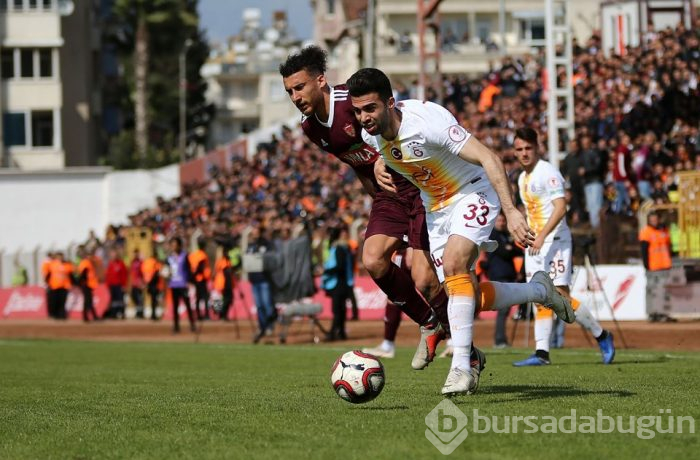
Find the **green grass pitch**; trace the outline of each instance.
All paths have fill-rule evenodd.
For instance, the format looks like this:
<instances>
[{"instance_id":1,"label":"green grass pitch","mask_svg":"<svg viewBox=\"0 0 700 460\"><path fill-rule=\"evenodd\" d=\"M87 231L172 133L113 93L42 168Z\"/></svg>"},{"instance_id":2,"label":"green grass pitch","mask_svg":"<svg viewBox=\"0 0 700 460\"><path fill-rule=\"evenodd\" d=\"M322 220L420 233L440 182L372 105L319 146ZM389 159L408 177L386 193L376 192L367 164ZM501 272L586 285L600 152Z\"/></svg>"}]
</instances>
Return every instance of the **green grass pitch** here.
<instances>
[{"instance_id":1,"label":"green grass pitch","mask_svg":"<svg viewBox=\"0 0 700 460\"><path fill-rule=\"evenodd\" d=\"M41 458L241 458L329 459L372 458L403 459L444 457L425 437L425 417L443 398L438 394L449 367L448 360L437 360L424 372L410 369L411 349L400 349L396 358L383 360L388 380L380 397L365 405L351 405L338 398L329 385L331 363L346 349L317 346L262 346L191 344L99 343L61 341L0 341L0 459ZM488 350L488 363L477 394L452 400L470 417L474 408L486 416L567 416L574 408L578 415L595 416L598 409L611 416L658 416L660 410L671 409L671 416L689 416L700 422L700 358L697 354L635 351L619 351L615 365L602 366L596 350L554 350L553 365L543 368L512 368L511 361L526 356L526 350ZM521 425L518 433L471 433L450 456L469 459L670 458L691 458L700 451L699 434L689 434L687 422L685 434L657 434L651 439L640 439L636 434L522 433L528 427ZM661 428L667 428L667 412Z\"/></svg>"}]
</instances>

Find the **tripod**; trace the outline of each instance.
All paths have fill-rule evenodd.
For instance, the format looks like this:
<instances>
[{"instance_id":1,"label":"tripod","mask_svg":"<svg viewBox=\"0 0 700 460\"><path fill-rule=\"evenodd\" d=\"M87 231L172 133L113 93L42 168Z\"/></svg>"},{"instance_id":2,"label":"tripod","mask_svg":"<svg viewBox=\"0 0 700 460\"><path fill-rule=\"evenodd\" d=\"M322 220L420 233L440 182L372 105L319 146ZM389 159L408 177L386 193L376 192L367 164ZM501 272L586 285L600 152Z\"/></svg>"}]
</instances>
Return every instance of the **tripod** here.
<instances>
[{"instance_id":1,"label":"tripod","mask_svg":"<svg viewBox=\"0 0 700 460\"><path fill-rule=\"evenodd\" d=\"M622 344L625 349L628 347L620 326L615 316L615 312L603 287L595 265L592 260L592 257L590 251L590 244L583 245L584 257L584 268L586 272L586 289L590 294L593 304L598 312L598 298L596 295L596 288L602 293L602 298L610 313L613 322L615 326L616 332L621 341ZM581 270L580 269L576 271L572 285L573 286Z\"/></svg>"}]
</instances>

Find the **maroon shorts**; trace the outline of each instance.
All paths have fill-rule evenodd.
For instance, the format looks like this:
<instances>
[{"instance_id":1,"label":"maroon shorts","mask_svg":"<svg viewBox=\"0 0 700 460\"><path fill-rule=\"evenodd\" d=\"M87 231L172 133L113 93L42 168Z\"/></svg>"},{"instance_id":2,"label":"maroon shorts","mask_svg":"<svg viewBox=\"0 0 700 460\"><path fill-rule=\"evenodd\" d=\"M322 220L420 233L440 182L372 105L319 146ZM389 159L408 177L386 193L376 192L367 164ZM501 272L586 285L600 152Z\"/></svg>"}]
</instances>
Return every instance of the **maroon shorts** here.
<instances>
[{"instance_id":1,"label":"maroon shorts","mask_svg":"<svg viewBox=\"0 0 700 460\"><path fill-rule=\"evenodd\" d=\"M368 224L365 235L365 240L373 235L384 235L396 238L407 243L410 248L429 251L429 241L424 208L417 188L415 193L402 196L381 190L377 193L374 198Z\"/></svg>"}]
</instances>

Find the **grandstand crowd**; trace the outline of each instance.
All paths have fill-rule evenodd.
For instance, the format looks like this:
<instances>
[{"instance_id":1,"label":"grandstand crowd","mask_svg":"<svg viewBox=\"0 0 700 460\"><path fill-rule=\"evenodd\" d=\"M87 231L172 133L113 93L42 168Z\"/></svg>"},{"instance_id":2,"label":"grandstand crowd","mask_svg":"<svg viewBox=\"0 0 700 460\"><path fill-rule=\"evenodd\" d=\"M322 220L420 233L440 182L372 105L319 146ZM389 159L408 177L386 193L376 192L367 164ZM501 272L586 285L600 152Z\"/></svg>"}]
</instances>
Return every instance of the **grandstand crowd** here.
<instances>
[{"instance_id":1,"label":"grandstand crowd","mask_svg":"<svg viewBox=\"0 0 700 460\"><path fill-rule=\"evenodd\" d=\"M599 35L593 35L584 44L574 43L575 137L561 140L561 150L567 153L560 166L567 183L568 218L573 226L583 226L595 231L603 213L635 215L644 200L665 204L677 200L678 171L700 170L700 88L700 19L690 31L682 27L646 33L641 47L627 47L623 54L604 53ZM169 200L159 199L156 206L131 215L131 226L150 228L157 243L178 237L187 242L200 240L225 241L236 247L249 228L259 228L266 239L288 238L296 225L306 221L314 231L314 247L321 247L330 229L366 220L372 203L351 169L323 152L305 138L299 128L284 128L281 134L258 146L253 157L234 156L231 169L215 171L210 182L186 187L180 196ZM446 106L463 126L501 156L514 186L520 170L511 152L514 129L523 125L536 128L546 146L546 85L543 77L544 54L502 58L483 77L443 76L442 87L427 88L426 98ZM92 234L85 248L103 253L123 244L125 227L110 227L102 242ZM416 97L415 82L395 82L397 100ZM561 84L567 73L560 67L556 77ZM351 236L361 240L361 231Z\"/></svg>"}]
</instances>

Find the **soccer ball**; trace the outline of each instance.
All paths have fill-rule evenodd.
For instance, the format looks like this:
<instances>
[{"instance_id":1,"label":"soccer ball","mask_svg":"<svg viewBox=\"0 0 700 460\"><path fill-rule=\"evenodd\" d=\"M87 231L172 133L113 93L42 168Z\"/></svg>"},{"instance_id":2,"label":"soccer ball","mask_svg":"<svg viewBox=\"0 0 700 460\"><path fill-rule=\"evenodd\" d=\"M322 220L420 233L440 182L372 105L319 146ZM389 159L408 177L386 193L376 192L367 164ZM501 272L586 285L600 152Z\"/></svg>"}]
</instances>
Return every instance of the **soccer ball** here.
<instances>
[{"instance_id":1,"label":"soccer ball","mask_svg":"<svg viewBox=\"0 0 700 460\"><path fill-rule=\"evenodd\" d=\"M331 371L331 383L336 393L343 399L351 403L358 404L370 401L378 396L382 390L385 382L384 365L373 355L356 350L345 353L335 361Z\"/></svg>"}]
</instances>

